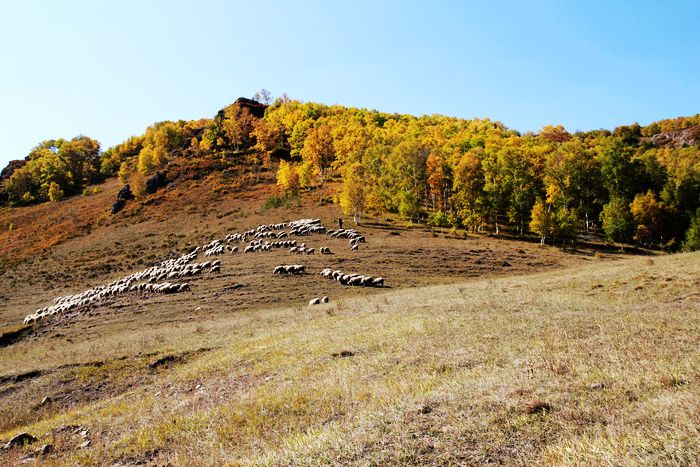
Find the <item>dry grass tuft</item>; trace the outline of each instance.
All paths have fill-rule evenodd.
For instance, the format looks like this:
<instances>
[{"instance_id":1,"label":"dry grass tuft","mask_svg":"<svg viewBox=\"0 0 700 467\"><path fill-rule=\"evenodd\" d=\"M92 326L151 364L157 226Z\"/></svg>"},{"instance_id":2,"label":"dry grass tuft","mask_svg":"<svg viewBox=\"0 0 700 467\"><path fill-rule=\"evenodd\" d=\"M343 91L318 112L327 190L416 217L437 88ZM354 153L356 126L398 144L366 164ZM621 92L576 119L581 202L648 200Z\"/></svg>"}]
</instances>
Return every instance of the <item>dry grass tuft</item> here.
<instances>
[{"instance_id":1,"label":"dry grass tuft","mask_svg":"<svg viewBox=\"0 0 700 467\"><path fill-rule=\"evenodd\" d=\"M543 413L545 414L552 411L553 409L551 404L547 402L539 400L537 400L529 403L525 406L524 410L526 414L530 415Z\"/></svg>"}]
</instances>

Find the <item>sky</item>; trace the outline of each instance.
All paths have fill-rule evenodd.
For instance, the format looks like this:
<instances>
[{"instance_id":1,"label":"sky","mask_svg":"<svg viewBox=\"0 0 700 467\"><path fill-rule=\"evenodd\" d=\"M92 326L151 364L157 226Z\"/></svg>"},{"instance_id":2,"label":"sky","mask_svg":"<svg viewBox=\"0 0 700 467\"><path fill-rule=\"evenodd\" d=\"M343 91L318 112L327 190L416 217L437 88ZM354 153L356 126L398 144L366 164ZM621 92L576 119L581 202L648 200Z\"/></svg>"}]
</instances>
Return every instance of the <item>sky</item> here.
<instances>
[{"instance_id":1,"label":"sky","mask_svg":"<svg viewBox=\"0 0 700 467\"><path fill-rule=\"evenodd\" d=\"M692 1L426 1L174 1L52 1L0 0L0 165L25 156L33 146L46 139L69 138L82 134L98 139L105 149L143 131L156 121L210 117L240 96L250 97L262 88L297 99L418 115L435 114L497 120L520 131L536 131L548 124L562 124L570 131L596 129L700 113L700 0Z\"/></svg>"}]
</instances>

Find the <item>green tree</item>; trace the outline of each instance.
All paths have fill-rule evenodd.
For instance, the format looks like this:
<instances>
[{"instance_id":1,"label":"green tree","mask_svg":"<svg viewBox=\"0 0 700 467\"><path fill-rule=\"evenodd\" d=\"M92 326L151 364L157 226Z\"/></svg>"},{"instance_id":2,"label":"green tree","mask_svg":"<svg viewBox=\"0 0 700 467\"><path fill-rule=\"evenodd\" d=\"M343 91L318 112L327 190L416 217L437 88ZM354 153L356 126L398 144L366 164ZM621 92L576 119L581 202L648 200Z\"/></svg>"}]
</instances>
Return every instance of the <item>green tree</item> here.
<instances>
[{"instance_id":1,"label":"green tree","mask_svg":"<svg viewBox=\"0 0 700 467\"><path fill-rule=\"evenodd\" d=\"M696 251L700 250L700 209L698 209L695 214L686 233L685 238L683 245L683 251Z\"/></svg>"},{"instance_id":2,"label":"green tree","mask_svg":"<svg viewBox=\"0 0 700 467\"><path fill-rule=\"evenodd\" d=\"M629 208L629 204L626 200L619 198L613 198L604 206L600 217L602 222L603 230L608 240L612 241L625 242L629 240L634 226L632 216Z\"/></svg>"}]
</instances>

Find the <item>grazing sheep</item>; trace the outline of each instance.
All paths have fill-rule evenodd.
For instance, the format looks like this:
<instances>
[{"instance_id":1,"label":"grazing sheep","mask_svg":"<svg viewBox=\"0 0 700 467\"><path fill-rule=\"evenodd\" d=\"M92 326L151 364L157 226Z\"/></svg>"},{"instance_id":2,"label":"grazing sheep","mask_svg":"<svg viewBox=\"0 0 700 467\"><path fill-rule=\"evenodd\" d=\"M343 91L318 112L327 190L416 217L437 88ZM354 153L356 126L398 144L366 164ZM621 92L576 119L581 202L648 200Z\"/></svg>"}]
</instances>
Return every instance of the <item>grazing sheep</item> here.
<instances>
[{"instance_id":1,"label":"grazing sheep","mask_svg":"<svg viewBox=\"0 0 700 467\"><path fill-rule=\"evenodd\" d=\"M317 298L313 298L309 303L309 306L317 305L321 303L321 299Z\"/></svg>"},{"instance_id":2,"label":"grazing sheep","mask_svg":"<svg viewBox=\"0 0 700 467\"><path fill-rule=\"evenodd\" d=\"M346 274L339 270L332 270L329 268L325 268L320 273L322 276L336 281L342 285L369 287L384 287L384 278L379 277L375 278L369 275L351 274Z\"/></svg>"},{"instance_id":3,"label":"grazing sheep","mask_svg":"<svg viewBox=\"0 0 700 467\"><path fill-rule=\"evenodd\" d=\"M152 266L105 285L97 286L77 294L55 298L51 306L40 308L24 318L25 323L32 323L53 315L71 312L82 312L81 307L89 307L120 295L130 293L176 293L190 290L189 283L179 284L161 281L201 275L208 268L211 273L220 272L221 261L194 263L199 253L203 252L205 257L220 255L228 251L234 253L239 250L238 246L228 244L235 242L247 242L249 237L256 237L243 249L244 253L259 251L270 251L275 248L290 248L290 253L298 253L315 254L314 248L307 248L303 242L298 248L296 240L279 240L293 235L307 236L312 234L327 233L331 236L343 236L350 239L360 235L354 230L328 231L322 224L320 219L302 219L295 221L282 223L262 225L244 232L227 234L223 239L214 239L205 245L197 246L191 251L178 257L165 260ZM275 274L305 274L304 265L286 265L275 268ZM336 271L326 270L324 277L337 276ZM331 254L326 246L319 251L323 254ZM263 242L264 237L278 240L273 242Z\"/></svg>"},{"instance_id":4,"label":"grazing sheep","mask_svg":"<svg viewBox=\"0 0 700 467\"><path fill-rule=\"evenodd\" d=\"M303 274L305 271L305 265L281 265L274 268L273 274Z\"/></svg>"},{"instance_id":5,"label":"grazing sheep","mask_svg":"<svg viewBox=\"0 0 700 467\"><path fill-rule=\"evenodd\" d=\"M321 303L327 303L329 302L329 298L327 296L323 296L321 299Z\"/></svg>"},{"instance_id":6,"label":"grazing sheep","mask_svg":"<svg viewBox=\"0 0 700 467\"><path fill-rule=\"evenodd\" d=\"M321 254L331 254L331 252L329 248L327 247L321 247L319 250Z\"/></svg>"},{"instance_id":7,"label":"grazing sheep","mask_svg":"<svg viewBox=\"0 0 700 467\"><path fill-rule=\"evenodd\" d=\"M353 246L352 244L351 251L357 251L359 250L359 246L358 244L354 244Z\"/></svg>"}]
</instances>

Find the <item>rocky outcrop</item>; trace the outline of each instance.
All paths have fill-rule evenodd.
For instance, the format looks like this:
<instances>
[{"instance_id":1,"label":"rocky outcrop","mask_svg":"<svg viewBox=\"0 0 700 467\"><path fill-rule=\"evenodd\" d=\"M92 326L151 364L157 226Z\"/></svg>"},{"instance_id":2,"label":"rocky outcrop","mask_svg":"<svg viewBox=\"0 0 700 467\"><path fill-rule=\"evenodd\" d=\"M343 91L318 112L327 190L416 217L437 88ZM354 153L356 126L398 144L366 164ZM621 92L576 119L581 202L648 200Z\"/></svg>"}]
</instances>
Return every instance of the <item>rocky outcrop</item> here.
<instances>
[{"instance_id":1,"label":"rocky outcrop","mask_svg":"<svg viewBox=\"0 0 700 467\"><path fill-rule=\"evenodd\" d=\"M6 167L1 170L0 175L0 182L10 178L11 174L18 169L26 165L27 161L25 158L20 160L11 160Z\"/></svg>"},{"instance_id":2,"label":"rocky outcrop","mask_svg":"<svg viewBox=\"0 0 700 467\"><path fill-rule=\"evenodd\" d=\"M115 214L121 211L125 207L128 200L134 199L134 196L130 188L130 184L126 184L117 194L117 200L113 203L111 213Z\"/></svg>"},{"instance_id":3,"label":"rocky outcrop","mask_svg":"<svg viewBox=\"0 0 700 467\"><path fill-rule=\"evenodd\" d=\"M166 176L161 172L159 172L147 179L145 183L146 191L148 194L152 194L156 192L160 188L166 186L168 182Z\"/></svg>"},{"instance_id":4,"label":"rocky outcrop","mask_svg":"<svg viewBox=\"0 0 700 467\"><path fill-rule=\"evenodd\" d=\"M23 432L16 435L12 438L3 447L4 451L10 449L14 447L20 447L29 444L31 444L37 441L37 437L25 432Z\"/></svg>"},{"instance_id":5,"label":"rocky outcrop","mask_svg":"<svg viewBox=\"0 0 700 467\"><path fill-rule=\"evenodd\" d=\"M651 137L651 142L656 146L668 146L679 147L695 145L700 139L700 125L696 125L688 128L671 131L657 134Z\"/></svg>"},{"instance_id":6,"label":"rocky outcrop","mask_svg":"<svg viewBox=\"0 0 700 467\"><path fill-rule=\"evenodd\" d=\"M265 109L268 107L266 105L251 99L248 99L243 97L239 97L234 103L233 105L237 105L242 108L247 108L254 117L259 118L264 118Z\"/></svg>"}]
</instances>

